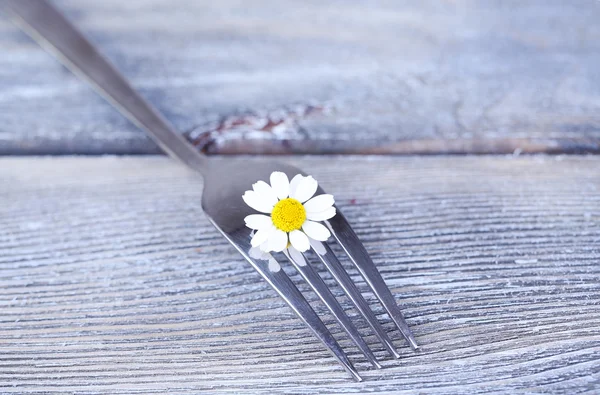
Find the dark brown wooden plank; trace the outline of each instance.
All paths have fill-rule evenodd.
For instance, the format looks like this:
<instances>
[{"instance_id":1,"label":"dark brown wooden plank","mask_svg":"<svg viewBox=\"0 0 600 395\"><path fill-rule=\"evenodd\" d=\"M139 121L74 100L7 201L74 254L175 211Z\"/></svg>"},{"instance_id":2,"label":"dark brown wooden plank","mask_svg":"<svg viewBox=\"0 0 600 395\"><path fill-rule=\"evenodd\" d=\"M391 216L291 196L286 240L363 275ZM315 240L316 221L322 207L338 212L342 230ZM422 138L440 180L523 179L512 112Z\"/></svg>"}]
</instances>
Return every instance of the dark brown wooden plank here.
<instances>
[{"instance_id":1,"label":"dark brown wooden plank","mask_svg":"<svg viewBox=\"0 0 600 395\"><path fill-rule=\"evenodd\" d=\"M401 346L402 360L384 359L382 371L370 370L369 365L335 325L314 295L308 295L364 374L365 383L354 383L289 309L205 219L200 208L201 179L166 158L3 158L0 164L0 393L148 394L153 393L329 394L351 393L504 394L526 393L589 394L600 391L600 171L599 157L432 157L428 158L328 157L297 158L290 161L314 175L336 198L404 309L408 320L423 348L419 354ZM402 340L370 295L366 296L399 346ZM374 335L366 338L379 357L387 357ZM367 326L359 321L360 330L370 333Z\"/></svg>"},{"instance_id":2,"label":"dark brown wooden plank","mask_svg":"<svg viewBox=\"0 0 600 395\"><path fill-rule=\"evenodd\" d=\"M60 0L56 2L158 108L199 146L212 153L423 153L600 152L600 24L600 2L590 0L478 1L397 1L368 4L359 1L327 2L254 1L250 4L229 0L215 2L188 0L168 1ZM154 144L2 17L0 32L0 153L157 153Z\"/></svg>"}]
</instances>

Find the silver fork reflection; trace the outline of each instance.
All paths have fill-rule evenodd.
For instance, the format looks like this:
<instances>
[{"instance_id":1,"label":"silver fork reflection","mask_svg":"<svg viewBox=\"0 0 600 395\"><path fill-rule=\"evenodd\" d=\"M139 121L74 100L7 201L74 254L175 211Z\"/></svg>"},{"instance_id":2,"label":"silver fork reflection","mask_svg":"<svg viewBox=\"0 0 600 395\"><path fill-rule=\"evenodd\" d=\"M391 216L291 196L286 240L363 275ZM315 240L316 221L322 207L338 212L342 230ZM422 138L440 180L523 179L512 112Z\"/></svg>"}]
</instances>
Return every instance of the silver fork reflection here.
<instances>
[{"instance_id":1,"label":"silver fork reflection","mask_svg":"<svg viewBox=\"0 0 600 395\"><path fill-rule=\"evenodd\" d=\"M242 195L256 180L268 180L272 171L283 171L291 178L304 172L292 166L271 161L251 161L210 159L199 153L169 124L164 117L138 94L123 77L60 12L44 0L0 0L0 4L11 14L22 28L78 75L87 80L128 118L147 132L169 154L204 176L204 191L202 197L202 206L209 219L225 237L253 266L325 345L349 373L357 380L362 379L328 329L298 289L284 271L269 265L270 256L266 260L251 256L249 229L245 226L244 217L253 211L242 201ZM341 212L337 207L338 214L326 222L335 239L353 263L411 347L417 349L417 344L394 298L364 247ZM312 249L332 275L367 322L387 351L394 357L400 357L394 345L358 289L329 246L324 243L314 243ZM332 313L340 325L370 362L377 368L381 367L375 356L326 284L304 256L294 258L286 252L288 259ZM319 186L318 193L325 193Z\"/></svg>"}]
</instances>

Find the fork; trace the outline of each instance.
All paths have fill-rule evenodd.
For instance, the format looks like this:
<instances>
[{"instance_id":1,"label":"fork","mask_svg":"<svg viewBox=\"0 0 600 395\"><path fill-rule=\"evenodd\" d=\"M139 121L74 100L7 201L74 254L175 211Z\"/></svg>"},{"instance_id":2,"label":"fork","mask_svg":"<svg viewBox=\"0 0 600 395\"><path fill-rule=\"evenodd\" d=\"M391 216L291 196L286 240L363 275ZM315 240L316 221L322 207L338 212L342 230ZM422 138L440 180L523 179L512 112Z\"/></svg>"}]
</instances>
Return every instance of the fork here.
<instances>
[{"instance_id":1,"label":"fork","mask_svg":"<svg viewBox=\"0 0 600 395\"><path fill-rule=\"evenodd\" d=\"M257 258L251 252L249 231L243 219L254 211L242 201L242 195L257 180L268 180L272 171L283 171L290 179L297 174L306 174L290 165L273 161L263 161L251 164L233 159L228 162L209 159L195 148L151 105L134 90L126 80L60 12L45 0L0 0L0 4L12 15L19 26L29 34L43 47L56 56L76 74L87 80L110 102L134 123L147 132L163 150L203 176L204 180L202 207L209 220L274 289L350 374L359 382L362 378L334 337L284 270L271 270L268 265L268 260ZM325 223L336 241L357 269L412 349L417 350L418 345L393 296L363 245L340 210L336 208L337 214ZM357 287L327 243L316 242L311 248L366 321L389 354L396 358L400 357L391 340ZM283 253L330 311L338 323L374 367L382 368L372 351L320 275L311 265L299 262L287 253ZM316 194L324 194L323 189L319 186Z\"/></svg>"}]
</instances>

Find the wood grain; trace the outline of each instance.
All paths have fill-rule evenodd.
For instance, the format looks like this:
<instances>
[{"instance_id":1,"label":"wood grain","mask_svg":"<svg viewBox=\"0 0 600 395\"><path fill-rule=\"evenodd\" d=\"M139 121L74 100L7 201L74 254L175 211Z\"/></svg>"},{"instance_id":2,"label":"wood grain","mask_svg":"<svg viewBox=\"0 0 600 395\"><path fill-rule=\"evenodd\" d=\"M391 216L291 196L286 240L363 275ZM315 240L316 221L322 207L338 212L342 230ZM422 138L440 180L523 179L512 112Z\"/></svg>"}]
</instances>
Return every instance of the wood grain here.
<instances>
[{"instance_id":1,"label":"wood grain","mask_svg":"<svg viewBox=\"0 0 600 395\"><path fill-rule=\"evenodd\" d=\"M591 0L476 1L472 0L439 1L341 2L270 0L253 1L251 5L235 0L212 1L180 0L170 1L58 0L58 4L148 99L201 148L210 153L423 153L600 152L600 23L600 2ZM2 16L0 32L0 154L42 154L157 153L155 145Z\"/></svg>"},{"instance_id":2,"label":"wood grain","mask_svg":"<svg viewBox=\"0 0 600 395\"><path fill-rule=\"evenodd\" d=\"M366 378L364 383L355 383L267 285L204 218L200 205L202 180L164 157L130 158L2 158L0 166L0 393L74 393L78 394L223 393L263 394L404 393L451 394L525 393L590 394L600 391L600 159L596 157L540 157L438 157L420 158L342 157L298 158L289 160L317 177L327 190L335 194L339 205L354 226L399 302L423 349L417 354L407 348L371 295L365 294L402 353L401 360L389 360L364 322L355 319L386 368L373 371L310 293L306 293ZM356 271L347 266L353 278L366 290ZM347 300L340 298L350 315L357 317ZM294 280L303 287L299 277L290 270Z\"/></svg>"}]
</instances>

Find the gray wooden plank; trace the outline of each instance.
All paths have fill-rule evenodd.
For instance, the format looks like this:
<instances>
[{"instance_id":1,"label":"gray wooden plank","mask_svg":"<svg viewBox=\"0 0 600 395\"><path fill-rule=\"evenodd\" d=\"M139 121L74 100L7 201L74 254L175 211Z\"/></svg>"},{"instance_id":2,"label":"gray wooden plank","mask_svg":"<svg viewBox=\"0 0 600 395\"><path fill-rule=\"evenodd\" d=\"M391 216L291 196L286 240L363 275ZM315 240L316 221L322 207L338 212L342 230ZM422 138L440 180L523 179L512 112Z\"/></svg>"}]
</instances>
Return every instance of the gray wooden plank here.
<instances>
[{"instance_id":1,"label":"gray wooden plank","mask_svg":"<svg viewBox=\"0 0 600 395\"><path fill-rule=\"evenodd\" d=\"M315 157L288 159L316 177L332 193L372 255L389 286L405 308L405 314L423 348L419 354L401 346L402 360L389 360L374 335L366 338L386 368L374 371L334 324L315 296L307 294L366 378L364 383L354 383L280 299L209 224L200 210L201 179L164 157L117 157L0 158L0 393L241 393L245 394L416 393L440 394L589 393L600 390L600 194L600 157L404 157ZM365 295L398 345L403 342L370 294ZM364 288L357 272L348 267L353 278ZM358 320L360 330L369 333L367 325Z\"/></svg>"},{"instance_id":2,"label":"gray wooden plank","mask_svg":"<svg viewBox=\"0 0 600 395\"><path fill-rule=\"evenodd\" d=\"M213 153L411 153L600 152L600 80L597 66L600 62L600 2L588 0L482 1L395 1L364 4L358 1L330 2L253 1L251 5L232 0L213 2L189 0L168 1L60 0L56 2L161 111L204 150ZM0 154L58 153L156 153L154 144L2 17L0 32Z\"/></svg>"}]
</instances>

